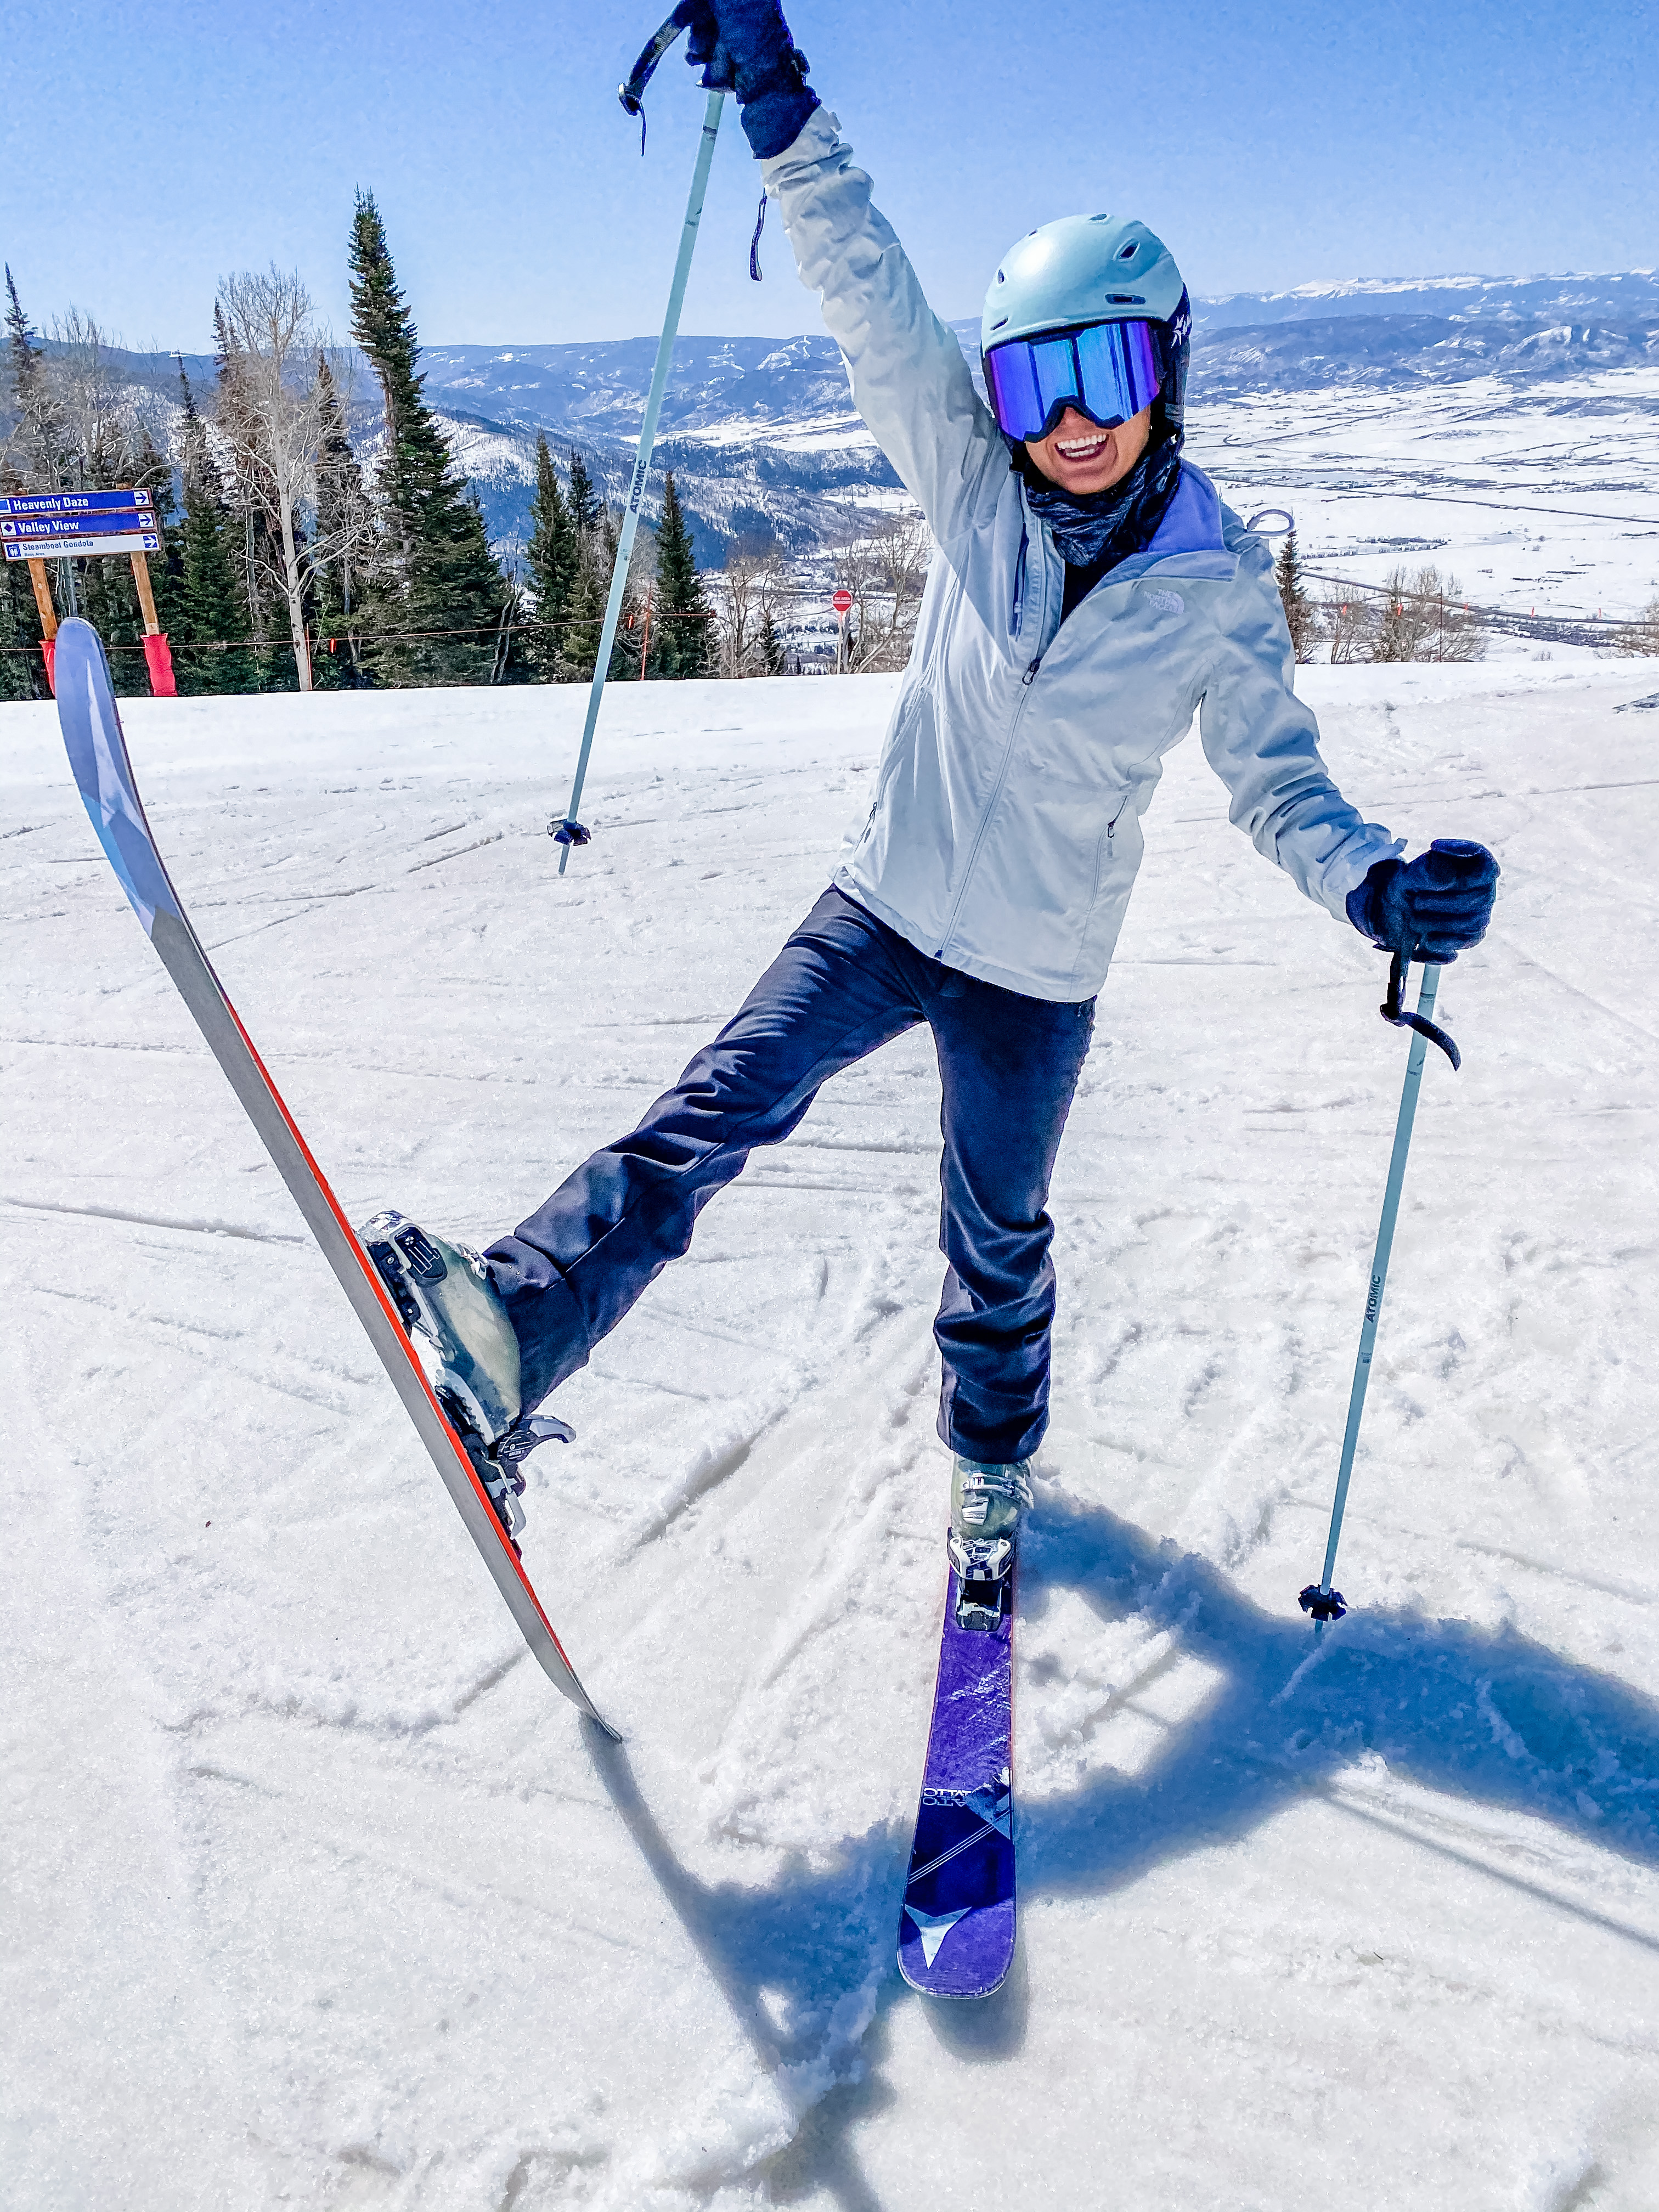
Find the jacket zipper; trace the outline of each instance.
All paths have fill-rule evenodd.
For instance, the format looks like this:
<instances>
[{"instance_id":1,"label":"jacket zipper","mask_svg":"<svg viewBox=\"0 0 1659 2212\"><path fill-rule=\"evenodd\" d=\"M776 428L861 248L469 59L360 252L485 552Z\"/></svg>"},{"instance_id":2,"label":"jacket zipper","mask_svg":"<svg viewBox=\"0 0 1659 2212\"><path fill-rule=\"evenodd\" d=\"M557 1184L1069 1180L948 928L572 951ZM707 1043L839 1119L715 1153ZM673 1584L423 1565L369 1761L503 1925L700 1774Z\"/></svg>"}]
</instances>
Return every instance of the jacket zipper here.
<instances>
[{"instance_id":1,"label":"jacket zipper","mask_svg":"<svg viewBox=\"0 0 1659 2212\"><path fill-rule=\"evenodd\" d=\"M955 924L977 862L977 856L1008 779L1017 736L1042 657L1039 653L1021 675L1019 696L1010 725L998 777L982 815L957 896L952 902L936 958L942 960L954 933Z\"/></svg>"}]
</instances>

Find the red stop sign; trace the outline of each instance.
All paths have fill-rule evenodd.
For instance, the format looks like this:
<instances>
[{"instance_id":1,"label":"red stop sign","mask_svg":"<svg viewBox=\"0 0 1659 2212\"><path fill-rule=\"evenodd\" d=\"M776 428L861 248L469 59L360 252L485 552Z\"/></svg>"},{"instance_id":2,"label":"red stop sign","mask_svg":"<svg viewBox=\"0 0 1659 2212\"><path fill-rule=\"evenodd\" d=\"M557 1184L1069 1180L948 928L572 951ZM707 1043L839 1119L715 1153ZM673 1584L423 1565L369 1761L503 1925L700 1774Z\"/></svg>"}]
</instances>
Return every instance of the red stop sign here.
<instances>
[{"instance_id":1,"label":"red stop sign","mask_svg":"<svg viewBox=\"0 0 1659 2212\"><path fill-rule=\"evenodd\" d=\"M850 612L853 605L853 599L849 591L843 587L836 590L832 598L832 607L838 616L843 617Z\"/></svg>"}]
</instances>

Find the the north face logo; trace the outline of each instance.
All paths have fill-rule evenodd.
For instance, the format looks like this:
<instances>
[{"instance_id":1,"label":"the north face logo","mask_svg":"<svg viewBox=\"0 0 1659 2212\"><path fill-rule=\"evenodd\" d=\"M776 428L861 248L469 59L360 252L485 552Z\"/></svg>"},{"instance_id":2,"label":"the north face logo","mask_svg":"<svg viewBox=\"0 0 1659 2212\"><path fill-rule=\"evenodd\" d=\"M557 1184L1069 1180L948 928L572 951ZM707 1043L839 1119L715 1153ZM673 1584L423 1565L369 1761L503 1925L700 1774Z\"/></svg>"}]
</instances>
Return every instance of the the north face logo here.
<instances>
[{"instance_id":1,"label":"the north face logo","mask_svg":"<svg viewBox=\"0 0 1659 2212\"><path fill-rule=\"evenodd\" d=\"M1155 590L1146 593L1147 604L1153 609L1162 613L1178 614L1184 612L1184 600L1180 595L1172 592Z\"/></svg>"}]
</instances>

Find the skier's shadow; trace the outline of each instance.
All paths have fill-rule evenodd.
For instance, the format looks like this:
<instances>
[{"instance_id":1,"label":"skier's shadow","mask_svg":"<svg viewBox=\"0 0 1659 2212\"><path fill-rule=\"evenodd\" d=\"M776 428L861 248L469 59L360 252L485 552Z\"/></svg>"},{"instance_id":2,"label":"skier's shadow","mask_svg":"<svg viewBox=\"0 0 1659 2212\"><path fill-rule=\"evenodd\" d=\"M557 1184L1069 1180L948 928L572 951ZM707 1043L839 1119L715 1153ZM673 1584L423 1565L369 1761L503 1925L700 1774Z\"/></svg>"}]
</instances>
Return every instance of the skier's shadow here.
<instances>
[{"instance_id":1,"label":"skier's shadow","mask_svg":"<svg viewBox=\"0 0 1659 2212\"><path fill-rule=\"evenodd\" d=\"M1020 1827L1020 1887L1026 1895L1102 1894L1185 1852L1240 1837L1301 1796L1331 1796L1335 1778L1366 1753L1380 1754L1395 1777L1487 1807L1544 1818L1576 1836L1644 1863L1659 1866L1659 1702L1514 1632L1410 1613L1361 1612L1316 1638L1298 1612L1269 1613L1245 1597L1208 1561L1158 1541L1109 1511L1050 1494L1033 1532L1021 1611L1038 1620L1059 1588L1073 1588L1103 1621L1136 1616L1171 1636L1171 1652L1200 1659L1221 1679L1202 1709L1170 1729L1162 1750L1133 1777L1107 1769L1070 1794L1025 1804ZM1659 1941L1604 1919L1601 1922L1653 1950ZM1413 1831L1414 1844L1444 1853L1450 1848ZM1562 1909L1598 1920L1589 1909L1557 1898ZM1388 1822L1348 1801L1345 1813Z\"/></svg>"},{"instance_id":2,"label":"skier's shadow","mask_svg":"<svg viewBox=\"0 0 1659 2212\"><path fill-rule=\"evenodd\" d=\"M814 2063L839 2048L850 2059L855 2043L866 2063L891 1991L877 1989L872 2028L849 2042L844 2008L853 2007L854 2023L866 2008L860 2000L876 1981L882 1953L890 1964L896 1932L896 1910L908 1839L890 1826L848 1841L836 1863L820 1873L799 1862L765 1890L702 1883L681 1863L638 1788L626 1748L584 1722L583 1740L599 1778L709 1974L799 2124L790 2144L764 2168L774 2203L791 2200L794 2174L831 2196L844 2212L882 2212L845 2139L850 2120L892 2101L872 2068L858 2082L825 2095ZM876 1945L874 1927L886 1921L885 1943Z\"/></svg>"},{"instance_id":3,"label":"skier's shadow","mask_svg":"<svg viewBox=\"0 0 1659 2212\"><path fill-rule=\"evenodd\" d=\"M1103 1622L1138 1618L1170 1638L1166 1666L1185 1653L1213 1669L1218 1686L1134 1775L1106 1766L1072 1791L1024 1802L1018 1818L1021 1897L1102 1896L1188 1852L1236 1840L1297 1799L1313 1796L1658 1954L1659 1939L1334 1793L1335 1779L1366 1753L1380 1753L1395 1777L1491 1808L1528 1814L1634 1861L1659 1867L1659 1703L1512 1632L1401 1613L1357 1613L1316 1641L1300 1613L1272 1614L1245 1597L1210 1563L1048 1486L1024 1552L1020 1613L1037 1623L1061 1589L1073 1589ZM891 1826L846 1839L828 1867L793 1866L765 1890L702 1884L679 1861L637 1790L625 1750L586 1730L587 1748L602 1783L762 2063L802 2112L794 2142L756 2174L778 2204L820 2189L848 2212L880 2212L848 2141L852 2125L891 2101L881 2078L893 2007L910 2000L892 1962L908 1834ZM1001 1993L981 2004L924 2004L928 2027L959 2061L993 2064L1019 2049L1028 2013L1023 1954ZM873 1992L861 2081L821 2094L814 2063ZM1097 1727L1123 1700L1103 1692Z\"/></svg>"}]
</instances>

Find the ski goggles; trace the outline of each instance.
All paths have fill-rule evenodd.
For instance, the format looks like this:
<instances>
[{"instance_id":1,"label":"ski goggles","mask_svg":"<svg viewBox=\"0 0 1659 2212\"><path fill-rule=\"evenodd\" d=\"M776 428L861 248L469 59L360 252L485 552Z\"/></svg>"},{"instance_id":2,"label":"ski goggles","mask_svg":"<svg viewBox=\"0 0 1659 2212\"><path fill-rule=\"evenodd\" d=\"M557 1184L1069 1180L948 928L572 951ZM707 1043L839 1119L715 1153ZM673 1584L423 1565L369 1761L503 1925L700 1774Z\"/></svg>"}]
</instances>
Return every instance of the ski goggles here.
<instances>
[{"instance_id":1,"label":"ski goggles","mask_svg":"<svg viewBox=\"0 0 1659 2212\"><path fill-rule=\"evenodd\" d=\"M988 390L1000 428L1012 440L1026 442L1048 434L1071 406L1103 428L1113 428L1138 414L1158 397L1164 378L1164 350L1162 327L1142 319L1095 324L1001 343L983 356Z\"/></svg>"}]
</instances>

